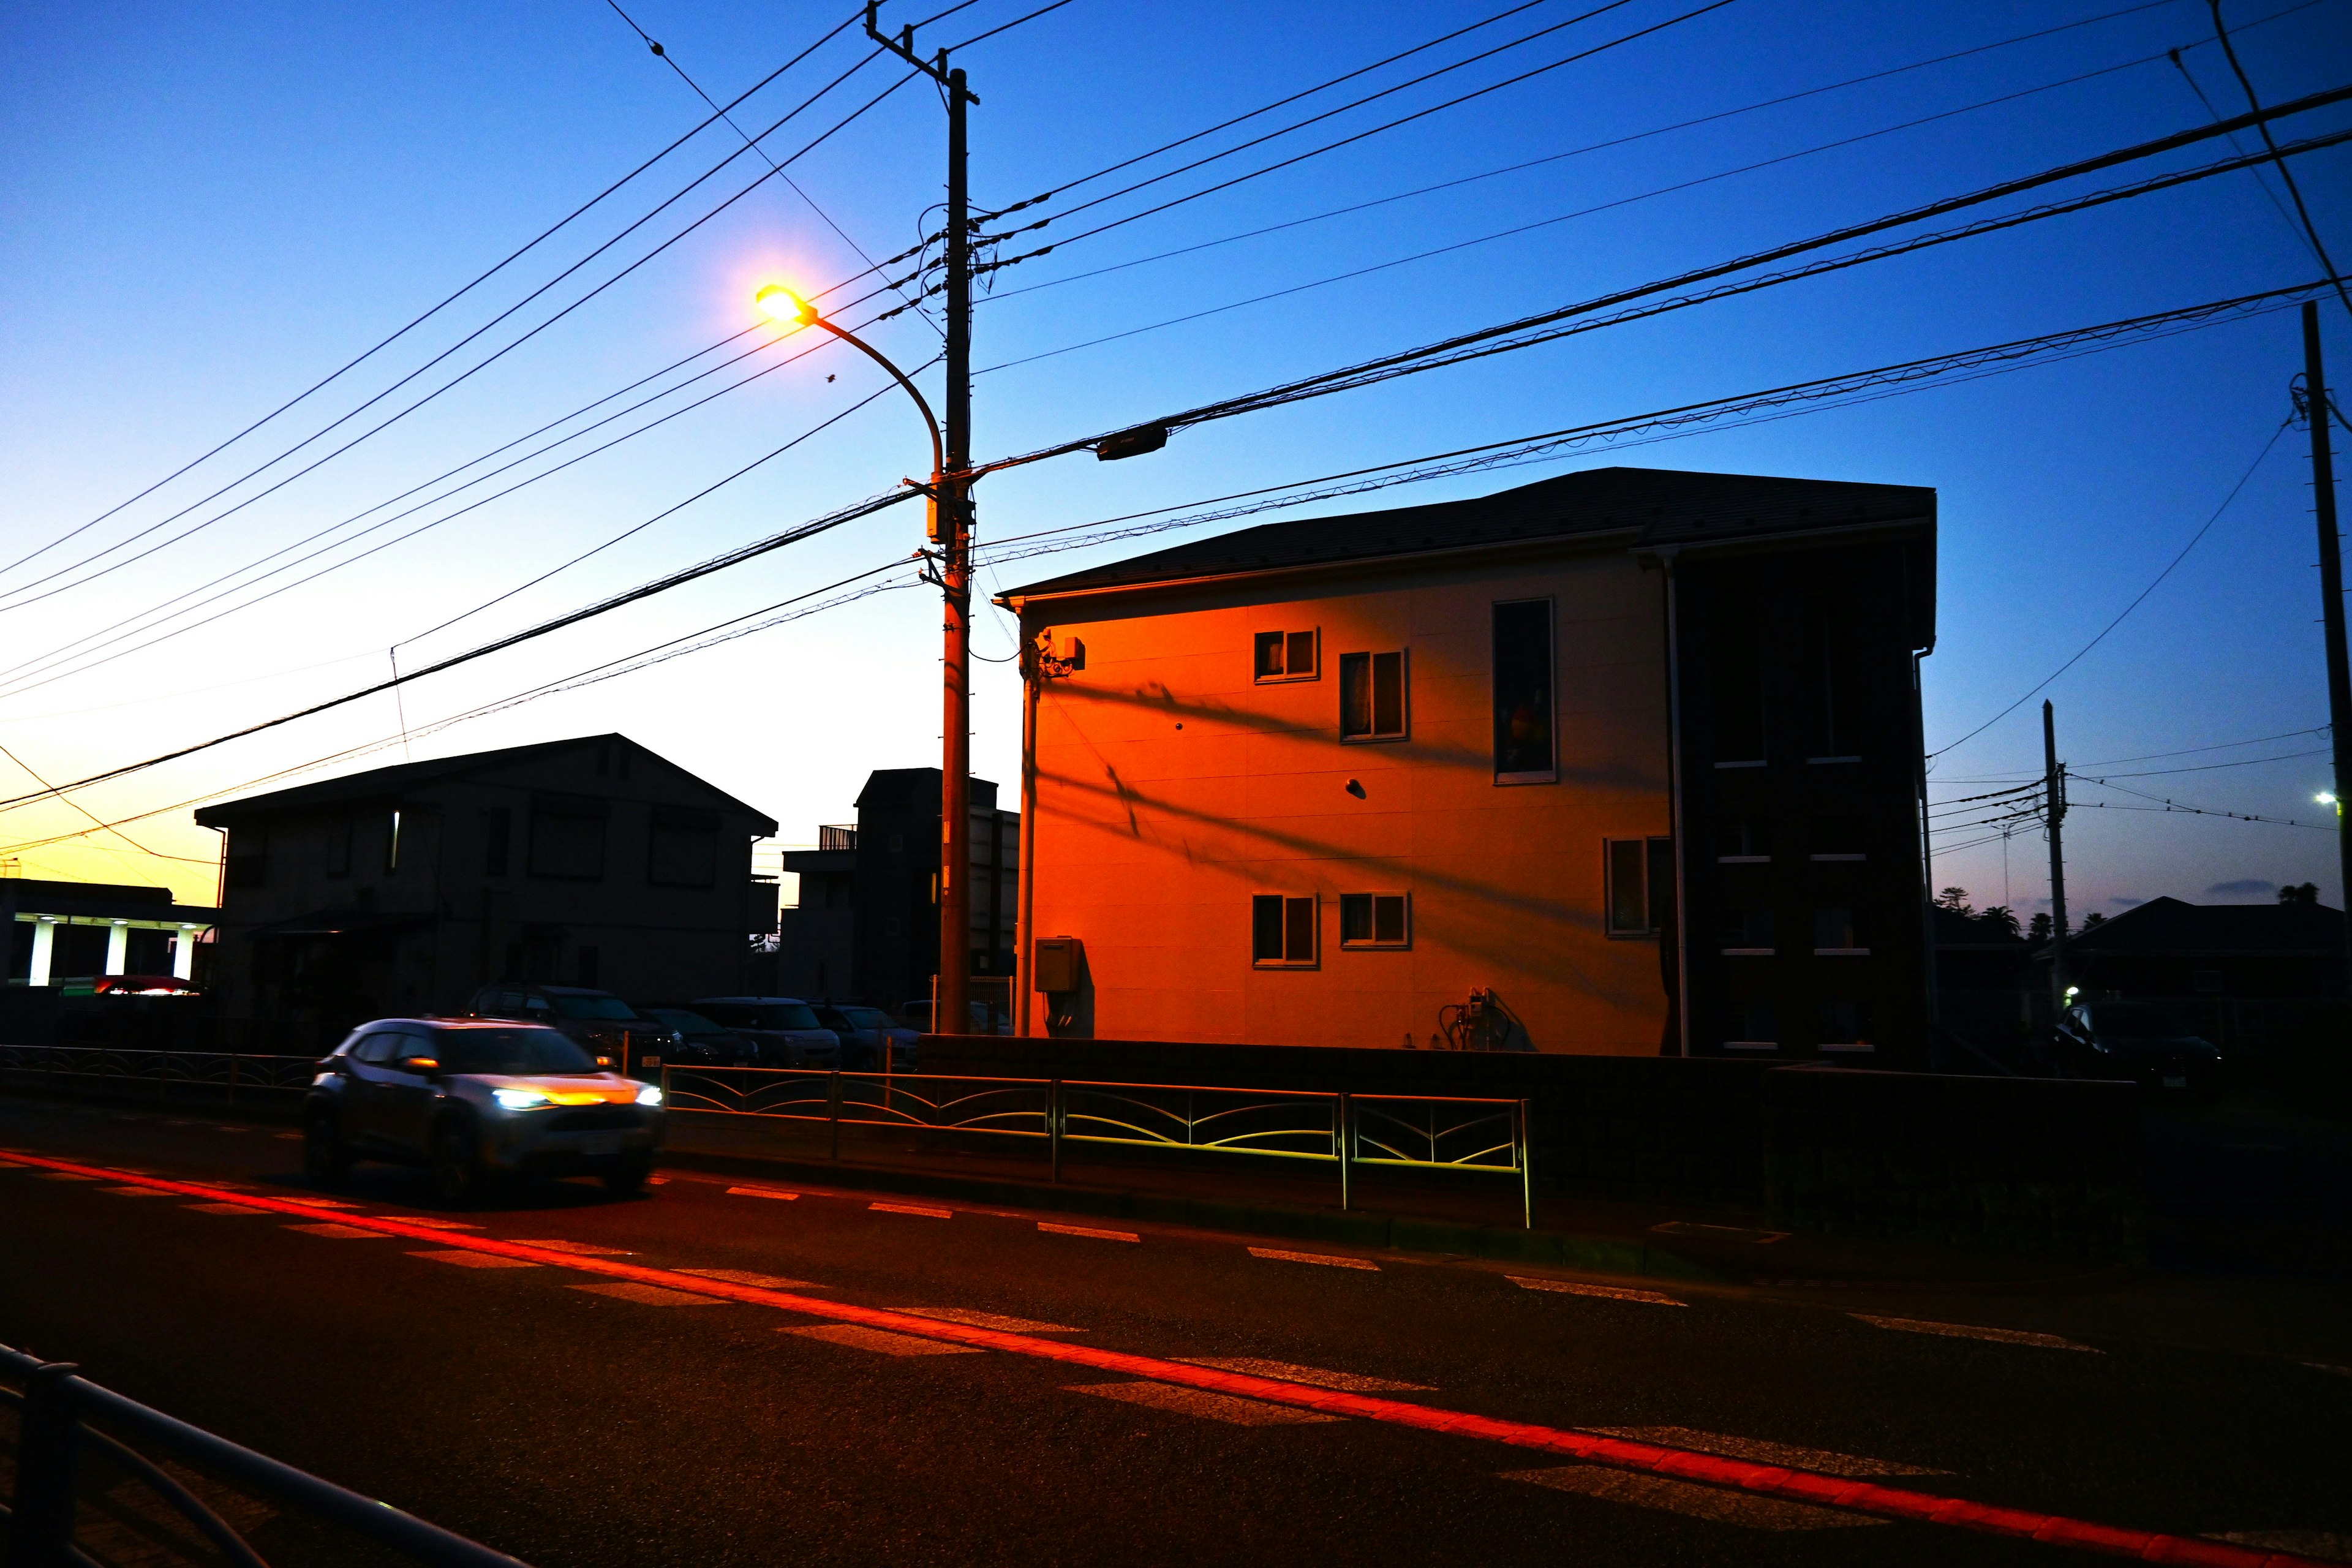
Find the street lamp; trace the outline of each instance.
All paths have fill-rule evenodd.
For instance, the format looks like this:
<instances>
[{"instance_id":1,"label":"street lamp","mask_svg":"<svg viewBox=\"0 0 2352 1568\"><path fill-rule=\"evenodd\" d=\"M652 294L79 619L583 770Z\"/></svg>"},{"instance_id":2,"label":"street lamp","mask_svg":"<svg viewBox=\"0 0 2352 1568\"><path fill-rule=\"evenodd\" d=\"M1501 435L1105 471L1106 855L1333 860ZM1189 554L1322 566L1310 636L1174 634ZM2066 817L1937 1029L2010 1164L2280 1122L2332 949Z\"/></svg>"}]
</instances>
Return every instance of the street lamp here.
<instances>
[{"instance_id":1,"label":"street lamp","mask_svg":"<svg viewBox=\"0 0 2352 1568\"><path fill-rule=\"evenodd\" d=\"M942 799L939 895L940 934L939 980L931 1025L933 1033L967 1033L971 931L969 806L970 543L964 497L975 472L950 472L941 428L923 394L897 365L856 335L825 319L810 300L779 283L759 289L754 302L772 321L789 328L817 326L861 352L885 370L911 398L923 416L931 443L933 462L928 486L927 537L938 550L939 578L945 600L944 626Z\"/></svg>"}]
</instances>

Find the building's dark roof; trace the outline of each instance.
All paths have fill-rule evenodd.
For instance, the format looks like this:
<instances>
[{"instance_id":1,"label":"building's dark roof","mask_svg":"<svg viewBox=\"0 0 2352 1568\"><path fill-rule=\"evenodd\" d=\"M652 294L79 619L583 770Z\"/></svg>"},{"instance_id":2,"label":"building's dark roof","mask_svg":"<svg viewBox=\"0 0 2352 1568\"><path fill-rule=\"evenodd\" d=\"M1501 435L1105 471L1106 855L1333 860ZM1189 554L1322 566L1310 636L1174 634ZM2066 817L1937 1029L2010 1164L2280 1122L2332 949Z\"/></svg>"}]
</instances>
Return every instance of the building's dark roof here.
<instances>
[{"instance_id":1,"label":"building's dark roof","mask_svg":"<svg viewBox=\"0 0 2352 1568\"><path fill-rule=\"evenodd\" d=\"M760 821L765 833L774 833L776 824L761 813L623 735L608 733L496 750L449 758L393 765L206 806L194 813L194 819L201 826L230 826L240 817L283 811L397 799L435 784L577 750L616 743L683 773L713 795Z\"/></svg>"},{"instance_id":2,"label":"building's dark roof","mask_svg":"<svg viewBox=\"0 0 2352 1568\"><path fill-rule=\"evenodd\" d=\"M935 814L941 799L943 774L936 766L898 769L873 769L856 803L860 811L890 807L929 807ZM996 802L998 786L993 782L975 776L969 779L970 803L974 808L992 809Z\"/></svg>"},{"instance_id":3,"label":"building's dark roof","mask_svg":"<svg viewBox=\"0 0 2352 1568\"><path fill-rule=\"evenodd\" d=\"M2347 952L2344 912L2322 905L2278 904L2200 905L2160 896L2068 938L2069 958L2105 955L2140 957L2344 957ZM2046 946L2036 956L2048 956Z\"/></svg>"},{"instance_id":4,"label":"building's dark roof","mask_svg":"<svg viewBox=\"0 0 2352 1568\"><path fill-rule=\"evenodd\" d=\"M171 889L152 886L95 883L31 879L0 879L0 900L24 913L114 919L207 922L217 917L218 911L211 907L177 905Z\"/></svg>"},{"instance_id":5,"label":"building's dark roof","mask_svg":"<svg viewBox=\"0 0 2352 1568\"><path fill-rule=\"evenodd\" d=\"M1473 546L1617 531L1635 531L1637 546L1702 545L1832 529L1910 521L1935 522L1937 495L1930 488L1614 467L1567 474L1483 497L1418 506L1276 522L1200 540L1008 591L1004 600L1352 562Z\"/></svg>"}]
</instances>

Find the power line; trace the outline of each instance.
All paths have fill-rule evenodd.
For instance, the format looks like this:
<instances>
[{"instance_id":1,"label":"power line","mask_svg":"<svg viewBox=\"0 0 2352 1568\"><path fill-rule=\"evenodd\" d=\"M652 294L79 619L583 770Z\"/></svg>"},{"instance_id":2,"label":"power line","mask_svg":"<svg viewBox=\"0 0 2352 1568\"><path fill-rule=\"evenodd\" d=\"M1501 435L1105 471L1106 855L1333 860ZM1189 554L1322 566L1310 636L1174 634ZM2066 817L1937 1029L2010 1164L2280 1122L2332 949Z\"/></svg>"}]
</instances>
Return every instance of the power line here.
<instances>
[{"instance_id":1,"label":"power line","mask_svg":"<svg viewBox=\"0 0 2352 1568\"><path fill-rule=\"evenodd\" d=\"M409 332L570 224L697 135L713 121L708 118L478 275L352 359L232 436L121 502L0 569L2 575L125 510L257 430ZM855 13L725 106L730 110L761 89L858 19Z\"/></svg>"},{"instance_id":2,"label":"power line","mask_svg":"<svg viewBox=\"0 0 2352 1568\"><path fill-rule=\"evenodd\" d=\"M2076 774L2069 768L2067 777L2158 803L2161 809L2180 814L2221 816L2331 832L2339 831L2335 827L2300 822L2293 819L2271 818L2253 814L2190 805L2101 779ZM2144 809L2101 802L2069 802L2070 808Z\"/></svg>"},{"instance_id":3,"label":"power line","mask_svg":"<svg viewBox=\"0 0 2352 1568\"><path fill-rule=\"evenodd\" d=\"M2340 301L2352 314L2352 293L2347 293L2342 279L2327 253L2290 167L2273 136L2266 120L2255 121L2263 141L2287 189L2310 245L2328 274ZM2246 96L2251 108L2259 110L2263 105L2239 58L2221 16L2221 0L2208 0L2215 33L2229 64Z\"/></svg>"},{"instance_id":4,"label":"power line","mask_svg":"<svg viewBox=\"0 0 2352 1568\"><path fill-rule=\"evenodd\" d=\"M2112 777L2140 777L2168 776L2180 773L2227 769L2330 754L2330 748L2320 748L2293 753L2184 767L2108 775Z\"/></svg>"}]
</instances>

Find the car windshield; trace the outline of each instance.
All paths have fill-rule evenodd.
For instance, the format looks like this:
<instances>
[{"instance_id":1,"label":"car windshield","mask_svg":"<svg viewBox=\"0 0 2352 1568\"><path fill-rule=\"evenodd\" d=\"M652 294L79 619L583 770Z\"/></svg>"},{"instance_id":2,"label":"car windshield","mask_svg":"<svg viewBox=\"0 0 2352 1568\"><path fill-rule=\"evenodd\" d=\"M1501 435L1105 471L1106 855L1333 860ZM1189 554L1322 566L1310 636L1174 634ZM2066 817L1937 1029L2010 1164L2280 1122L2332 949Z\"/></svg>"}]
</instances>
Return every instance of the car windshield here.
<instances>
[{"instance_id":1,"label":"car windshield","mask_svg":"<svg viewBox=\"0 0 2352 1568\"><path fill-rule=\"evenodd\" d=\"M2194 1035L2194 1029L2172 1008L2154 1003L2102 1004L2092 1012L2092 1023L2098 1033L2120 1039L2181 1039Z\"/></svg>"},{"instance_id":2,"label":"car windshield","mask_svg":"<svg viewBox=\"0 0 2352 1568\"><path fill-rule=\"evenodd\" d=\"M559 1014L567 1018L584 1020L635 1021L639 1016L618 997L607 995L555 995L551 999Z\"/></svg>"},{"instance_id":3,"label":"car windshield","mask_svg":"<svg viewBox=\"0 0 2352 1568\"><path fill-rule=\"evenodd\" d=\"M445 1071L460 1074L590 1073L598 1069L586 1053L562 1035L546 1027L446 1029L437 1031L436 1042Z\"/></svg>"},{"instance_id":4,"label":"car windshield","mask_svg":"<svg viewBox=\"0 0 2352 1568\"><path fill-rule=\"evenodd\" d=\"M822 1026L813 1008L802 1003L765 1004L759 1008L758 1027L772 1030L817 1029Z\"/></svg>"},{"instance_id":5,"label":"car windshield","mask_svg":"<svg viewBox=\"0 0 2352 1568\"><path fill-rule=\"evenodd\" d=\"M666 1008L645 1009L647 1016L688 1036L720 1034L725 1032L720 1026L697 1013L682 1009Z\"/></svg>"},{"instance_id":6,"label":"car windshield","mask_svg":"<svg viewBox=\"0 0 2352 1568\"><path fill-rule=\"evenodd\" d=\"M855 1028L863 1029L887 1026L888 1023L887 1016L877 1009L859 1007L850 1007L840 1010Z\"/></svg>"}]
</instances>

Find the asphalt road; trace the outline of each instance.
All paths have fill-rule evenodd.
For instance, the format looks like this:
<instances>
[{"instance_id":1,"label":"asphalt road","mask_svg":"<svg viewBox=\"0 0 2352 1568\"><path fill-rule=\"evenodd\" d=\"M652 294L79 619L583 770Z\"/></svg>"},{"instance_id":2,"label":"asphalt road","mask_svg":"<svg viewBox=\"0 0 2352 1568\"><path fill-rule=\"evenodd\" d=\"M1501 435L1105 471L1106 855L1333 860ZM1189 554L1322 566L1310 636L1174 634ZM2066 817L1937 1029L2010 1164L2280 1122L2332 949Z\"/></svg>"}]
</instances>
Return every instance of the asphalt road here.
<instances>
[{"instance_id":1,"label":"asphalt road","mask_svg":"<svg viewBox=\"0 0 2352 1568\"><path fill-rule=\"evenodd\" d=\"M131 1396L540 1564L1307 1562L1468 1563L2063 1563L2083 1552L1939 1525L1880 1521L1373 1418L1336 1418L1004 1349L982 1350L600 1276L575 1266L485 1259L468 1237L532 1242L667 1271L721 1270L818 1300L955 1318L1048 1342L1078 1343L1550 1427L1622 1430L1669 1447L1868 1478L1887 1486L2096 1521L2352 1559L2352 1315L2317 1296L2255 1332L2200 1334L2198 1313L2137 1314L2122 1297L1773 1291L1675 1285L1167 1229L1074 1234L1069 1217L797 1187L791 1198L681 1170L636 1200L612 1202L588 1184L551 1184L499 1210L436 1211L414 1173L365 1167L317 1216L205 1209L204 1199L14 1163L0 1169L0 1342L63 1361ZM0 1100L0 1148L274 1197L304 1199L297 1142L265 1126ZM335 1224L366 1215L457 1222L439 1247ZM299 1523L260 1522L257 1545L301 1546Z\"/></svg>"}]
</instances>

